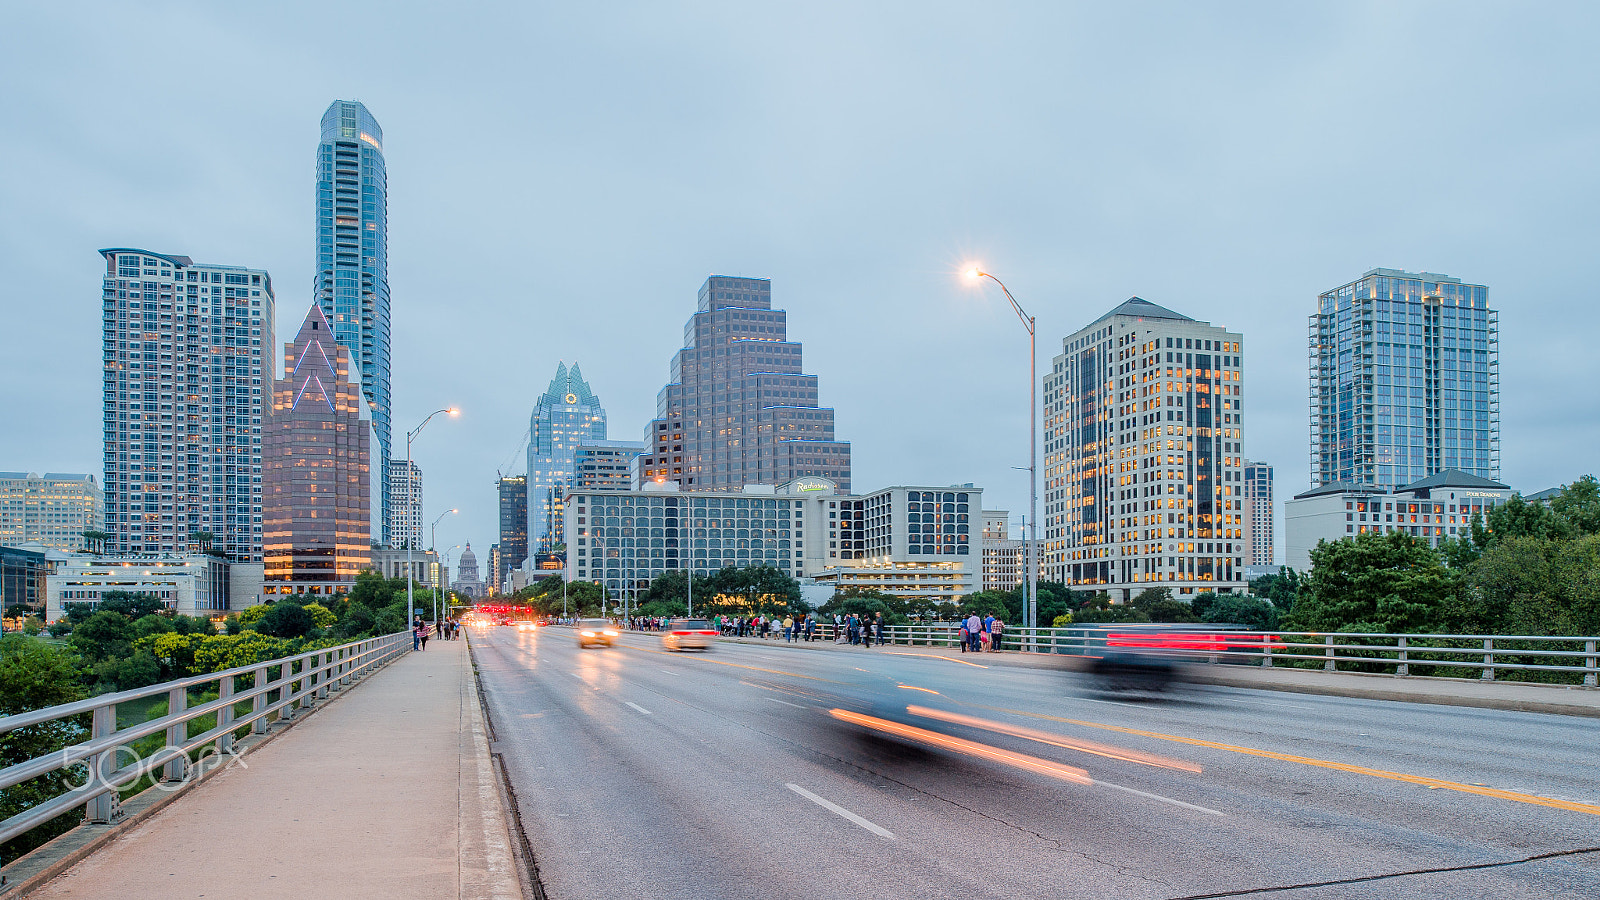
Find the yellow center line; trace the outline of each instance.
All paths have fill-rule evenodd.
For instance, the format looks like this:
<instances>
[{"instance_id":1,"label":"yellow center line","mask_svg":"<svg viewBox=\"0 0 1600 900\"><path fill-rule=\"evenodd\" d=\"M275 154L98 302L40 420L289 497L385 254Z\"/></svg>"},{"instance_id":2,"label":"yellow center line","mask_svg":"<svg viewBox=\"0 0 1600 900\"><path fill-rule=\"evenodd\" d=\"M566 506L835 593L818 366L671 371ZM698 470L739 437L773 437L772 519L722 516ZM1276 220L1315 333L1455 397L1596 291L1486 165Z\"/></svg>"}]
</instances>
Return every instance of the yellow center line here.
<instances>
[{"instance_id":1,"label":"yellow center line","mask_svg":"<svg viewBox=\"0 0 1600 900\"><path fill-rule=\"evenodd\" d=\"M1119 726L975 704L970 704L989 710L1151 738L1281 761L1288 762L1470 794L1600 816L1600 805L1570 801L1383 770L1337 762L1154 732Z\"/></svg>"},{"instance_id":2,"label":"yellow center line","mask_svg":"<svg viewBox=\"0 0 1600 900\"><path fill-rule=\"evenodd\" d=\"M921 657L939 659L947 661L980 668L989 668L988 666L974 663L951 657L932 654L903 652L897 651L883 651L889 655L896 655Z\"/></svg>"}]
</instances>

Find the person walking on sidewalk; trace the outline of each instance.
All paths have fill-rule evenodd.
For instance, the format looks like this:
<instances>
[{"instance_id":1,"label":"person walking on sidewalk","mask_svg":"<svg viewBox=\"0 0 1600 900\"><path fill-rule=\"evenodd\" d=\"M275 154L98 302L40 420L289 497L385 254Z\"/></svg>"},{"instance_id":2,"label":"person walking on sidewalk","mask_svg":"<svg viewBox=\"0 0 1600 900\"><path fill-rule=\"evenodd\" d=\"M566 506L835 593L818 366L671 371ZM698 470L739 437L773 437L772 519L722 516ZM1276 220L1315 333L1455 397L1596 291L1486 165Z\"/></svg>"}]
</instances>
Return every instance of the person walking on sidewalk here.
<instances>
[{"instance_id":1,"label":"person walking on sidewalk","mask_svg":"<svg viewBox=\"0 0 1600 900\"><path fill-rule=\"evenodd\" d=\"M876 614L873 626L873 633L876 644L881 647L884 643L884 636L885 620L881 611Z\"/></svg>"},{"instance_id":2,"label":"person walking on sidewalk","mask_svg":"<svg viewBox=\"0 0 1600 900\"><path fill-rule=\"evenodd\" d=\"M412 624L413 644L413 651L421 650L421 637L422 621L419 615L414 620Z\"/></svg>"},{"instance_id":3,"label":"person walking on sidewalk","mask_svg":"<svg viewBox=\"0 0 1600 900\"><path fill-rule=\"evenodd\" d=\"M428 637L428 628L426 624L419 619L414 632L416 648L425 651Z\"/></svg>"},{"instance_id":4,"label":"person walking on sidewalk","mask_svg":"<svg viewBox=\"0 0 1600 900\"><path fill-rule=\"evenodd\" d=\"M982 628L982 621L976 613L972 613L966 621L966 626L969 638L969 649L973 652L980 652L980 635Z\"/></svg>"},{"instance_id":5,"label":"person walking on sidewalk","mask_svg":"<svg viewBox=\"0 0 1600 900\"><path fill-rule=\"evenodd\" d=\"M991 626L991 652L999 652L1001 648L1001 644L1004 628L1004 623L999 617L995 617Z\"/></svg>"}]
</instances>

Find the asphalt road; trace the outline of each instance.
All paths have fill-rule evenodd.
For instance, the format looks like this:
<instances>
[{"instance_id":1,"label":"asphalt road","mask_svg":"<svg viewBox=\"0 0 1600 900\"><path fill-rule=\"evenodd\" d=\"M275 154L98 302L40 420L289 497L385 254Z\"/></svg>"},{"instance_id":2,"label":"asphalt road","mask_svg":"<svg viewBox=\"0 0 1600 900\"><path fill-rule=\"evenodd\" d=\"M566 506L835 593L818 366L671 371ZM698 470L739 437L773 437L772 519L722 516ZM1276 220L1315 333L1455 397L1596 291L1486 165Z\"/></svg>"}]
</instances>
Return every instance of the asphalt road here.
<instances>
[{"instance_id":1,"label":"asphalt road","mask_svg":"<svg viewBox=\"0 0 1600 900\"><path fill-rule=\"evenodd\" d=\"M529 633L498 626L475 631L471 643L523 824L549 898L571 898L1113 898L1273 897L1296 898L1596 898L1600 893L1600 728L1593 719L1219 688L1191 691L1160 702L1117 700L1070 673L912 655L914 648L830 649L721 643L709 653L665 653L653 636L627 634L617 648L578 650L571 630L552 626Z\"/></svg>"}]
</instances>

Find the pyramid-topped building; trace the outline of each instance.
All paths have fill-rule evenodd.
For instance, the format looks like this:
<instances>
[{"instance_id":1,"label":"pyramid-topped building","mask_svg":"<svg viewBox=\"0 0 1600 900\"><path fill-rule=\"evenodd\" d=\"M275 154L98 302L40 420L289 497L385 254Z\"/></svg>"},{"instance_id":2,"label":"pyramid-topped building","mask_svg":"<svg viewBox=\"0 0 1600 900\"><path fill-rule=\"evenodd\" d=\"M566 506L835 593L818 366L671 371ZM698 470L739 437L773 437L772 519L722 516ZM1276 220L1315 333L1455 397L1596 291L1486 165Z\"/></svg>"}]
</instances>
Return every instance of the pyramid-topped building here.
<instances>
[{"instance_id":1,"label":"pyramid-topped building","mask_svg":"<svg viewBox=\"0 0 1600 900\"><path fill-rule=\"evenodd\" d=\"M313 304L294 340L284 346L284 377L273 382L272 406L263 435L264 497L264 574L267 594L340 594L354 584L356 574L370 564L375 515L381 512L381 495L374 493L374 455L376 447L369 401L363 395L360 372L347 348L339 344L321 307Z\"/></svg>"}]
</instances>

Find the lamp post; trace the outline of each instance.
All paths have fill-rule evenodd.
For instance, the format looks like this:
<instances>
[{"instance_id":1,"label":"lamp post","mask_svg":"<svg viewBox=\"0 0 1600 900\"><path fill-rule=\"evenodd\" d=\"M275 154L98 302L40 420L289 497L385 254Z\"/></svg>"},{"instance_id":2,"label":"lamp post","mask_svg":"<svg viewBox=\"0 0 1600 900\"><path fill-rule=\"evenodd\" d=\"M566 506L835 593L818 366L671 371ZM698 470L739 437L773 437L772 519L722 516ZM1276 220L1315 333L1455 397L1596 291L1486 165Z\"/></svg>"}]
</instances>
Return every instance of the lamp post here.
<instances>
[{"instance_id":1,"label":"lamp post","mask_svg":"<svg viewBox=\"0 0 1600 900\"><path fill-rule=\"evenodd\" d=\"M441 596L445 586L443 580L443 563L438 563L436 567L436 586L434 592L436 607L437 611L438 598ZM436 560L448 559L451 554L462 545L454 545L441 556L436 556Z\"/></svg>"},{"instance_id":2,"label":"lamp post","mask_svg":"<svg viewBox=\"0 0 1600 900\"><path fill-rule=\"evenodd\" d=\"M420 535L407 534L407 578L408 582L407 601L407 615L406 622L408 631L412 626L415 617L414 606L414 592L413 547ZM407 449L407 462L406 473L408 487L414 484L414 475L412 467L412 455L411 446L414 439L426 426L433 417L441 413L454 417L459 415L460 409L452 407L431 412L415 429L407 433L406 439ZM410 531L409 522L411 516L408 512L407 519L407 531Z\"/></svg>"},{"instance_id":3,"label":"lamp post","mask_svg":"<svg viewBox=\"0 0 1600 900\"><path fill-rule=\"evenodd\" d=\"M970 279L989 278L1001 288L1028 333L1030 349L1029 402L1030 445L1028 465L1030 501L1029 523L1032 528L1031 540L1024 527L1025 553L1028 587L1025 620L1025 627L1037 629L1037 584L1038 566L1036 558L1037 546L1037 451L1036 428L1038 412L1036 405L1037 378L1036 331L1035 318L1027 314L1001 280L978 267L971 267L966 274ZM1031 637L1028 646L1034 646Z\"/></svg>"},{"instance_id":4,"label":"lamp post","mask_svg":"<svg viewBox=\"0 0 1600 900\"><path fill-rule=\"evenodd\" d=\"M430 527L430 552L436 552L436 534L437 524L446 516L458 513L458 509L453 508L441 514L433 521ZM435 589L434 594L435 628L439 621L439 603L440 591ZM436 554L436 566L439 559Z\"/></svg>"}]
</instances>

